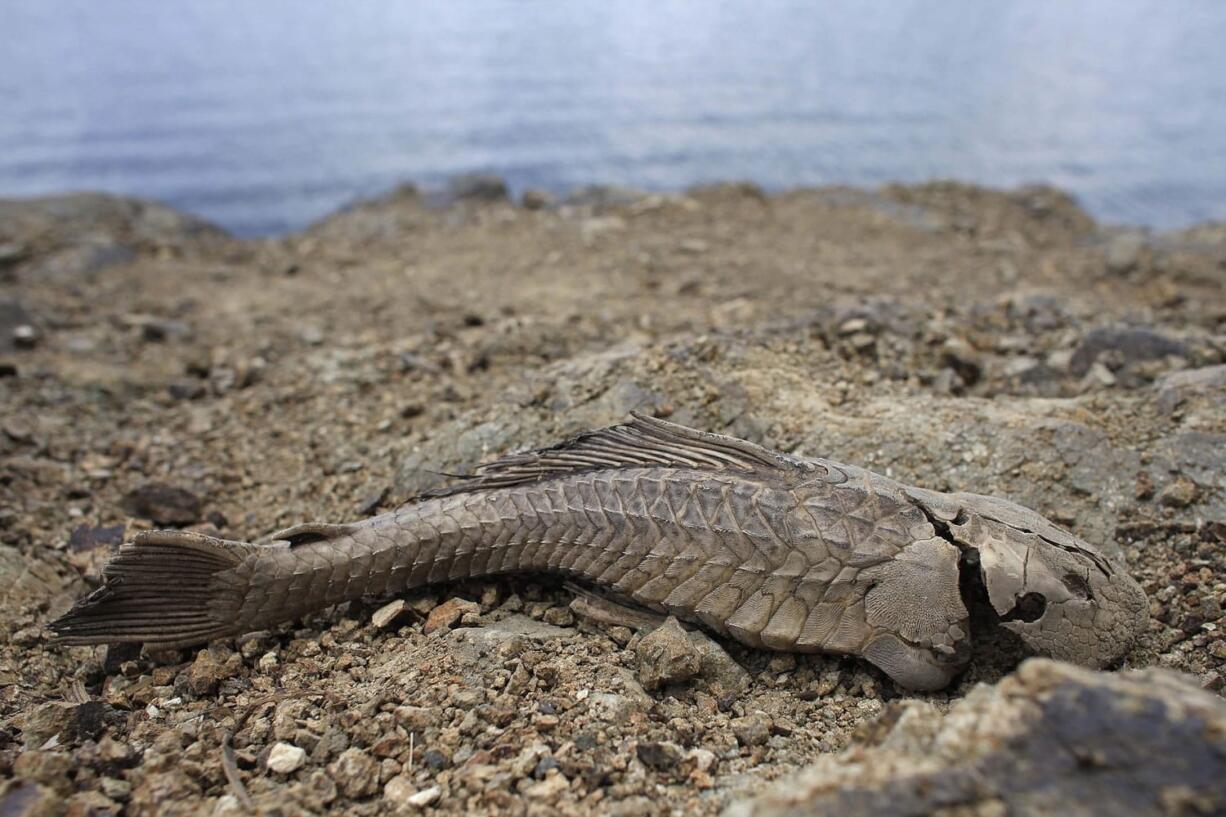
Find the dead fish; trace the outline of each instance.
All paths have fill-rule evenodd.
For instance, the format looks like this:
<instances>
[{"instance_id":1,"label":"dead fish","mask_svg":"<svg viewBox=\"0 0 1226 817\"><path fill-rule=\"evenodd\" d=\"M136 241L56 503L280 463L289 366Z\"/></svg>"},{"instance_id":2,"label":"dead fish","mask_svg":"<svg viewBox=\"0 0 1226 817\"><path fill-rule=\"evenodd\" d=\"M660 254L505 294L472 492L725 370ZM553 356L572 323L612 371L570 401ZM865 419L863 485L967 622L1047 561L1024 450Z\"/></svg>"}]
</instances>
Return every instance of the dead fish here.
<instances>
[{"instance_id":1,"label":"dead fish","mask_svg":"<svg viewBox=\"0 0 1226 817\"><path fill-rule=\"evenodd\" d=\"M554 447L509 456L387 513L350 524L305 524L275 533L267 545L230 541L182 530L139 533L105 568L103 585L50 626L65 644L140 642L159 648L179 648L275 625L348 600L392 594L429 584L500 574L559 573L658 612L668 613L759 649L857 654L907 688L930 691L945 687L970 661L969 611L959 589L962 569L976 574L1002 624L1038 652L1096 668L1121 658L1148 621L1147 597L1125 570L1095 547L1027 509L999 498L966 493L939 493L905 485L856 466L777 453L752 443L637 414L625 424L580 434Z\"/></svg>"}]
</instances>

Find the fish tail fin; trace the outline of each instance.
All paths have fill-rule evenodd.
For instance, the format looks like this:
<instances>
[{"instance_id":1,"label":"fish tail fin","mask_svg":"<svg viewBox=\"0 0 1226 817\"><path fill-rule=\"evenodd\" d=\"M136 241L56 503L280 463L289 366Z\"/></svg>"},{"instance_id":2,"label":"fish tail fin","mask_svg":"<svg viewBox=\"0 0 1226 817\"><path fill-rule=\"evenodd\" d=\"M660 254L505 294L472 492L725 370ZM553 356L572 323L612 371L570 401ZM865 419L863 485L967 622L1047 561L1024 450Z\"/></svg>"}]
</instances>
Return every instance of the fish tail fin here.
<instances>
[{"instance_id":1,"label":"fish tail fin","mask_svg":"<svg viewBox=\"0 0 1226 817\"><path fill-rule=\"evenodd\" d=\"M138 534L131 543L125 543L103 571L104 585L76 603L65 615L50 624L58 642L70 645L139 642L158 648L184 648L238 632L241 626L236 620L247 587L234 570L256 549L254 545L220 539L189 531L151 531Z\"/></svg>"}]
</instances>

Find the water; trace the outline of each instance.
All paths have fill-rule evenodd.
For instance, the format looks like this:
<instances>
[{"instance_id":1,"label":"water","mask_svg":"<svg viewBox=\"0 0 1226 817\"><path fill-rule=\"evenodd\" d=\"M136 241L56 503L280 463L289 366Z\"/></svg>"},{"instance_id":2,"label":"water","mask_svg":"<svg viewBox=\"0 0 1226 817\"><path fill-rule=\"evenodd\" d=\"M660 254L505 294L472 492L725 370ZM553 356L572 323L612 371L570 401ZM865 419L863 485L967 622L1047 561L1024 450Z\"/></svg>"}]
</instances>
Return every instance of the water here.
<instances>
[{"instance_id":1,"label":"water","mask_svg":"<svg viewBox=\"0 0 1226 817\"><path fill-rule=\"evenodd\" d=\"M515 189L537 186L559 191L595 181L670 190L708 181L748 178L770 189L836 183L863 185L950 177L1002 187L1041 180L1067 188L1101 220L1171 227L1226 216L1226 3L1165 0L835 3L690 0L409 2L278 0L169 3L156 0L0 0L0 196L95 188L158 198L248 235L296 229L354 199L409 180L429 187L465 171L502 173Z\"/></svg>"}]
</instances>

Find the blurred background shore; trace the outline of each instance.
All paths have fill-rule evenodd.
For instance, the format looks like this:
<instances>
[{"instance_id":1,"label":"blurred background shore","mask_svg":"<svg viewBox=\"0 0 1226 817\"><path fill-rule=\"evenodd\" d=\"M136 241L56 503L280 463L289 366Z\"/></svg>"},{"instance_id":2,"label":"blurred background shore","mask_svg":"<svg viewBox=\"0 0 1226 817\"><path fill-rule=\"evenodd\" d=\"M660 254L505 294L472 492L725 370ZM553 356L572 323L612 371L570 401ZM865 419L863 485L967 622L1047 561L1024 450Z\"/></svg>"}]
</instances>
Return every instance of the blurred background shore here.
<instances>
[{"instance_id":1,"label":"blurred background shore","mask_svg":"<svg viewBox=\"0 0 1226 817\"><path fill-rule=\"evenodd\" d=\"M748 180L769 191L832 184L866 187L946 178L998 187L1047 182L1068 191L1098 220L1168 229L1226 217L1226 8L1216 3L1097 0L1083 2L832 3L582 2L363 3L345 7L280 0L252 5L232 0L186 6L139 0L105 3L8 0L0 29L0 196L96 190L153 198L209 219L240 235L267 235L302 227L346 204L407 182L435 189L456 175L485 171L504 177L515 194L534 186L558 195L583 185L608 184L674 192L701 183Z\"/></svg>"}]
</instances>

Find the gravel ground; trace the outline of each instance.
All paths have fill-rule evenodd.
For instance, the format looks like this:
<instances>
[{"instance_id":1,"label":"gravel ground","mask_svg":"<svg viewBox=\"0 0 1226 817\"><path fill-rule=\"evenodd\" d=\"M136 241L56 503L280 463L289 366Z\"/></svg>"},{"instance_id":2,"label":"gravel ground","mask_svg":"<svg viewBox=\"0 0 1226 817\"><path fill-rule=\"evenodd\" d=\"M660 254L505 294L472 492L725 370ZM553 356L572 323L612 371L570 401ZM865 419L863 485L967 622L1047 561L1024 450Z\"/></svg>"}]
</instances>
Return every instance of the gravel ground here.
<instances>
[{"instance_id":1,"label":"gravel ground","mask_svg":"<svg viewBox=\"0 0 1226 817\"><path fill-rule=\"evenodd\" d=\"M1097 225L1061 192L1039 187L1004 193L948 184L865 191L820 188L767 197L749 185L725 185L668 196L594 188L559 203L539 194L515 205L491 182L464 185L444 204L401 189L284 238L245 242L156 204L92 195L0 203L0 682L0 778L14 778L4 805L16 814L551 814L710 814L871 733L874 718L907 693L856 659L766 654L668 627L653 634L575 614L569 590L543 577L502 578L344 606L281 629L173 654L49 645L43 625L94 584L110 550L133 530L170 524L247 540L300 521L346 521L392 507L459 470L642 410L779 448L859 464L925 487L996 493L1029 505L1124 557L1151 597L1152 626L1124 665L1178 669L1210 692L1226 690L1226 364L1226 226L1208 225L1169 235ZM1019 645L983 624L973 667L947 692L922 697L940 710L1015 668Z\"/></svg>"}]
</instances>

